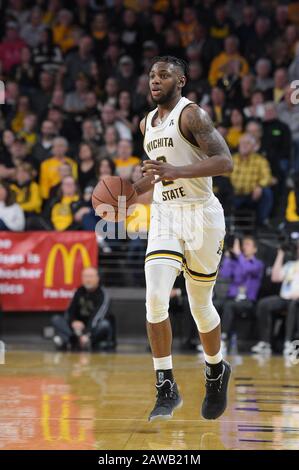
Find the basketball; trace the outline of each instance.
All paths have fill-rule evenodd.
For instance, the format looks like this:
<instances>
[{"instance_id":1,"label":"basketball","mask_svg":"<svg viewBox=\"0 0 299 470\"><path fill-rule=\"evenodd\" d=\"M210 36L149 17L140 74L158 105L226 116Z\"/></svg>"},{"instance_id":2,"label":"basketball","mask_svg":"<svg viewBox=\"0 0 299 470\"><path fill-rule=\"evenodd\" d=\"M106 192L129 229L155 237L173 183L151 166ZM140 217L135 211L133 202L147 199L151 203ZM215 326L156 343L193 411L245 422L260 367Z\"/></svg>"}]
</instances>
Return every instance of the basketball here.
<instances>
[{"instance_id":1,"label":"basketball","mask_svg":"<svg viewBox=\"0 0 299 470\"><path fill-rule=\"evenodd\" d=\"M96 214L108 221L112 221L113 222L122 220L126 218L126 212L129 206L136 202L136 193L132 184L128 181L118 176L105 176L97 185L94 189L92 196L92 204ZM125 201L121 199L119 200L120 197L126 197Z\"/></svg>"}]
</instances>

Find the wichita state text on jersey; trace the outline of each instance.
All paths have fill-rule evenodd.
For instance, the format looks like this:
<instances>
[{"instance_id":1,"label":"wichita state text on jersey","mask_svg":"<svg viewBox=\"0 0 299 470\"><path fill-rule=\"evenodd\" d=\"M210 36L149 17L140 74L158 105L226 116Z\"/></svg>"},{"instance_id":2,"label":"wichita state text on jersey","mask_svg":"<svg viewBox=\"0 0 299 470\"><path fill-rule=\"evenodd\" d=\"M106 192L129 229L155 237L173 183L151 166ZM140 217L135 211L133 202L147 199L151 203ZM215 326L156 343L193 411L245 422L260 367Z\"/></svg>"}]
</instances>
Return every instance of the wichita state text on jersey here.
<instances>
[{"instance_id":1,"label":"wichita state text on jersey","mask_svg":"<svg viewBox=\"0 0 299 470\"><path fill-rule=\"evenodd\" d=\"M157 108L148 113L146 118L144 138L144 149L150 160L160 160L165 161L175 166L181 166L193 164L199 160L204 160L208 158L199 147L194 145L187 141L181 133L179 126L180 115L183 109L192 102L183 96L160 126L152 127L152 119L157 112ZM153 202L171 202L182 203L191 201L208 199L212 193L212 177L199 177L201 178L182 179L178 179L174 181L165 181L157 183L154 188Z\"/></svg>"}]
</instances>

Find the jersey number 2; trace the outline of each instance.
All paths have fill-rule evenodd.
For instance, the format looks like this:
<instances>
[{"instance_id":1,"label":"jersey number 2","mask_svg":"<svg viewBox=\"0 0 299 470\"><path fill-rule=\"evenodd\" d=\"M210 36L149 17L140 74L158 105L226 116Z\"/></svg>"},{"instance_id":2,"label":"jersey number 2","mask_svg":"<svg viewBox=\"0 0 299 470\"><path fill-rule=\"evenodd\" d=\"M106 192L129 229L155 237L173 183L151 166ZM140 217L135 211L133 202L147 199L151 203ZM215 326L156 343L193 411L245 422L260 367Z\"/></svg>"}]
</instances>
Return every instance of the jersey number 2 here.
<instances>
[{"instance_id":1,"label":"jersey number 2","mask_svg":"<svg viewBox=\"0 0 299 470\"><path fill-rule=\"evenodd\" d=\"M168 181L162 181L162 185L165 186L167 186L174 183L174 181L170 180L166 180ZM165 156L160 156L156 158L157 161L161 161L166 163L167 161Z\"/></svg>"}]
</instances>

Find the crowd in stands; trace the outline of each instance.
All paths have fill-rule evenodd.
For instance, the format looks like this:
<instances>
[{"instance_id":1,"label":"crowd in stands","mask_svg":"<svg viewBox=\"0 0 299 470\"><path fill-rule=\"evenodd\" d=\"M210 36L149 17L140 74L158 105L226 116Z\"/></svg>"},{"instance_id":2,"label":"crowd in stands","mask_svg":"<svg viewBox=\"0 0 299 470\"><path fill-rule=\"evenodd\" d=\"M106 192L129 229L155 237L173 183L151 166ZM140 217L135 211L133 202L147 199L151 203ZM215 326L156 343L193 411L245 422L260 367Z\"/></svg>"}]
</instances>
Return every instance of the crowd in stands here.
<instances>
[{"instance_id":1,"label":"crowd in stands","mask_svg":"<svg viewBox=\"0 0 299 470\"><path fill-rule=\"evenodd\" d=\"M287 178L299 172L299 107L292 84L299 74L299 1L240 1L235 9L235 2L207 0L194 2L162 0L135 1L55 0L6 0L3 4L0 26L0 76L5 85L5 102L0 109L1 148L0 155L1 200L0 221L2 230L49 230L94 229L97 220L92 211L90 195L93 187L104 174L117 174L129 179L144 157L139 122L153 106L148 87L148 70L152 57L163 54L176 55L189 63L189 75L184 95L204 107L232 150L235 167L232 176L215 177L214 188L228 214L245 208L254 212L258 226L266 226L273 217L291 224L299 221L298 196L294 180Z\"/></svg>"}]
</instances>

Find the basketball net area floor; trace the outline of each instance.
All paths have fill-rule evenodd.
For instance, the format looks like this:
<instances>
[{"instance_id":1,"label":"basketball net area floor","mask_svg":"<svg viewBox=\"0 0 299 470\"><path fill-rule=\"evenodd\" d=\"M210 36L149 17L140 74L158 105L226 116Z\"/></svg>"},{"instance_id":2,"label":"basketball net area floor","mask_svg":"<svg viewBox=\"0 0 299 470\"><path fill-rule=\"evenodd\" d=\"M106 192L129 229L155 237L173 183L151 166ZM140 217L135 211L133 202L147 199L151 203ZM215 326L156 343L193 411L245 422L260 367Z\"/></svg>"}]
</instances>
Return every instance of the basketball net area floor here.
<instances>
[{"instance_id":1,"label":"basketball net area floor","mask_svg":"<svg viewBox=\"0 0 299 470\"><path fill-rule=\"evenodd\" d=\"M149 354L86 354L21 351L7 351L5 364L0 365L0 430L0 450L11 449L46 449L149 450L262 449L298 449L299 433L299 366L286 363L282 357L255 358L247 356L228 357L233 367L233 372L229 394L229 405L224 415L217 421L206 421L200 415L200 408L204 392L203 359L197 355L174 355L175 374L184 402L183 407L176 412L173 419L166 422L149 424L146 419L154 403L155 392L151 358Z\"/></svg>"}]
</instances>

